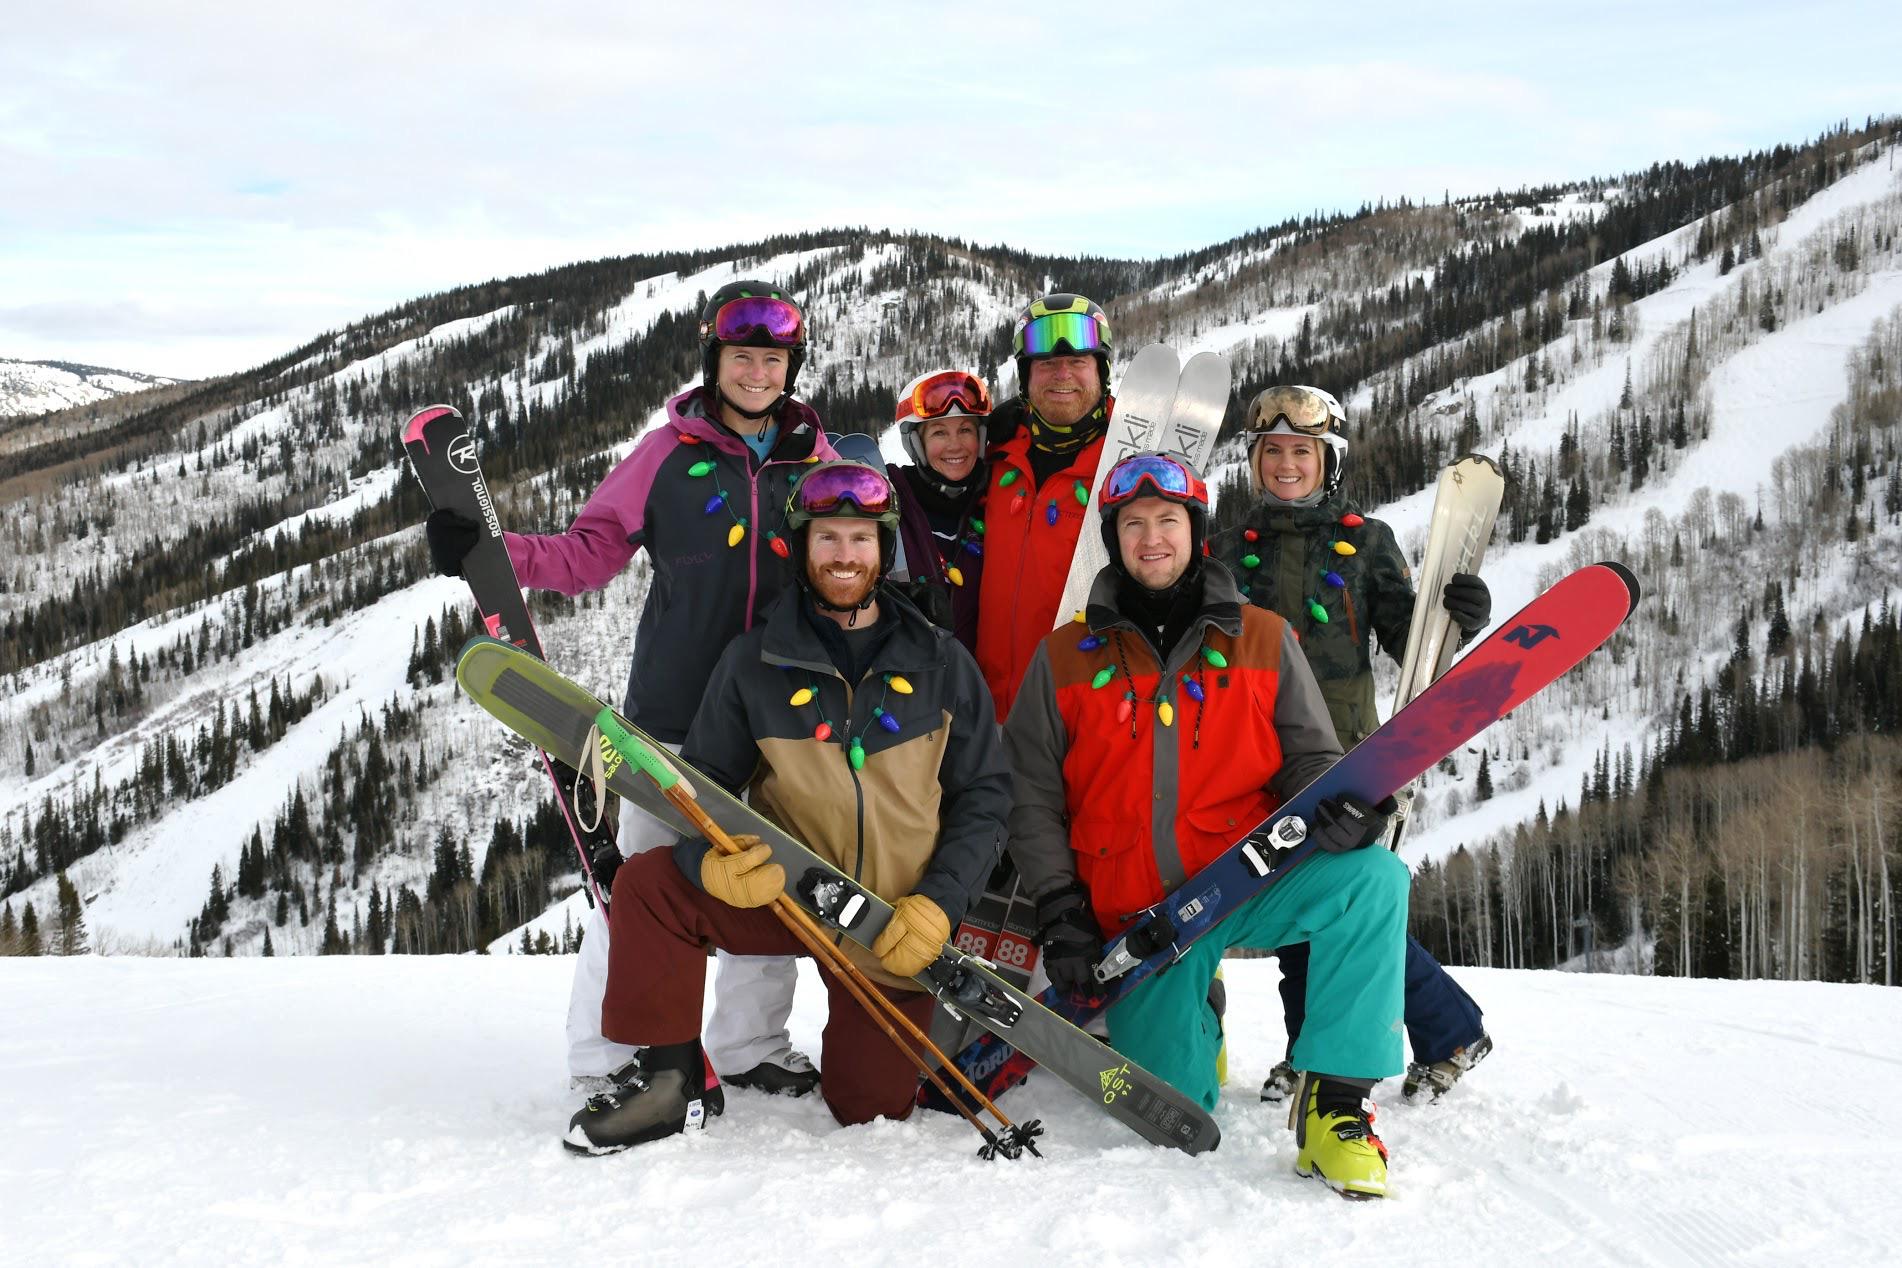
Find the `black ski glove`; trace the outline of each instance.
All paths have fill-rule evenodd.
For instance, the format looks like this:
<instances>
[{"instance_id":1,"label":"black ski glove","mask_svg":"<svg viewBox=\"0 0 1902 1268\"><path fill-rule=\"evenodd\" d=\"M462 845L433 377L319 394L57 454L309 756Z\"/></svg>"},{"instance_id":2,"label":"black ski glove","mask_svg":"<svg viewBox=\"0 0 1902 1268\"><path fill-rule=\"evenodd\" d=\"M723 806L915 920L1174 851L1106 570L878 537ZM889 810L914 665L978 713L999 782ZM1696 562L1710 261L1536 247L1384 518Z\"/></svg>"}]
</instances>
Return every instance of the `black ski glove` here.
<instances>
[{"instance_id":1,"label":"black ski glove","mask_svg":"<svg viewBox=\"0 0 1902 1268\"><path fill-rule=\"evenodd\" d=\"M1443 607L1462 631L1462 643L1486 626L1490 619L1491 601L1489 589L1479 576L1468 573L1454 573L1443 588Z\"/></svg>"},{"instance_id":2,"label":"black ski glove","mask_svg":"<svg viewBox=\"0 0 1902 1268\"><path fill-rule=\"evenodd\" d=\"M425 532L432 563L438 575L456 577L463 576L463 561L481 539L482 525L452 507L434 510L425 520Z\"/></svg>"},{"instance_id":3,"label":"black ski glove","mask_svg":"<svg viewBox=\"0 0 1902 1268\"><path fill-rule=\"evenodd\" d=\"M1324 851L1342 853L1370 846L1386 832L1390 817L1398 809L1396 800L1390 796L1377 805L1372 805L1351 793L1323 799L1317 806L1309 826L1309 834Z\"/></svg>"},{"instance_id":4,"label":"black ski glove","mask_svg":"<svg viewBox=\"0 0 1902 1268\"><path fill-rule=\"evenodd\" d=\"M1102 956L1102 940L1094 919L1087 906L1087 895L1081 884L1072 884L1038 901L1037 912L1039 927L1037 936L1046 973L1053 985L1066 994L1096 996L1100 991L1092 969Z\"/></svg>"}]
</instances>

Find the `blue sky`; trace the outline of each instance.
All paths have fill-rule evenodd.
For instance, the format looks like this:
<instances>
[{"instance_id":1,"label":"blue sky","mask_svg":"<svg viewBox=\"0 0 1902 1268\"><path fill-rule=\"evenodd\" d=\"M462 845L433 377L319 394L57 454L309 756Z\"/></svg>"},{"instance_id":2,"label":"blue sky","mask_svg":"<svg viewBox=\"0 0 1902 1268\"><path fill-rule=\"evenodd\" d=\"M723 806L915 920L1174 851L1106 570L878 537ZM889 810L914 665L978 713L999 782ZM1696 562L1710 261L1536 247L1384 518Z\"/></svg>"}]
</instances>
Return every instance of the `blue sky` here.
<instances>
[{"instance_id":1,"label":"blue sky","mask_svg":"<svg viewBox=\"0 0 1902 1268\"><path fill-rule=\"evenodd\" d=\"M1869 4L1496 4L1252 5L1228 15L1188 4L910 5L332 3L282 15L256 4L67 2L11 12L0 48L0 356L77 360L157 373L199 376L245 368L357 318L428 291L602 255L722 243L839 223L921 229L1045 251L1154 255L1208 244L1299 212L1581 178L1804 139L1840 120L1902 111L1902 8Z\"/></svg>"}]
</instances>

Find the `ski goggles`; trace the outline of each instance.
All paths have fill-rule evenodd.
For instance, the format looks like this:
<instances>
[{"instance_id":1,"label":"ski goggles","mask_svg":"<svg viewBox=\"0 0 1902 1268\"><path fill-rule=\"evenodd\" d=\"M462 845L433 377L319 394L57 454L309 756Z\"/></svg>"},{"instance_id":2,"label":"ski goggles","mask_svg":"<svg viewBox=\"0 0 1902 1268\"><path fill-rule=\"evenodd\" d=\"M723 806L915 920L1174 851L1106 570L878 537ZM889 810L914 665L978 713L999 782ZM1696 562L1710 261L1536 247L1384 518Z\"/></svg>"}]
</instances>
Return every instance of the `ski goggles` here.
<instances>
[{"instance_id":1,"label":"ski goggles","mask_svg":"<svg viewBox=\"0 0 1902 1268\"><path fill-rule=\"evenodd\" d=\"M1345 421L1344 415L1332 397L1313 388L1298 386L1273 387L1258 395L1251 405L1246 431L1253 436L1284 429L1300 435L1321 437L1338 432Z\"/></svg>"},{"instance_id":2,"label":"ski goggles","mask_svg":"<svg viewBox=\"0 0 1902 1268\"><path fill-rule=\"evenodd\" d=\"M899 419L914 418L925 421L943 417L955 411L965 415L987 415L992 411L993 405L989 389L981 378L963 371L944 371L928 376L914 387L907 401L901 402Z\"/></svg>"},{"instance_id":3,"label":"ski goggles","mask_svg":"<svg viewBox=\"0 0 1902 1268\"><path fill-rule=\"evenodd\" d=\"M1136 454L1120 462L1111 471L1103 487L1101 505L1105 508L1113 508L1141 496L1158 496L1177 501L1193 501L1205 507L1208 501L1206 487L1200 477L1183 461L1164 453Z\"/></svg>"},{"instance_id":4,"label":"ski goggles","mask_svg":"<svg viewBox=\"0 0 1902 1268\"><path fill-rule=\"evenodd\" d=\"M837 515L848 500L863 515L880 516L896 511L894 492L890 483L883 474L868 466L851 461L843 461L816 466L798 484L794 499L798 509L818 518Z\"/></svg>"},{"instance_id":5,"label":"ski goggles","mask_svg":"<svg viewBox=\"0 0 1902 1268\"><path fill-rule=\"evenodd\" d=\"M1034 358L1056 355L1066 350L1072 355L1108 351L1099 320L1088 312L1048 313L1034 318L1023 327L1021 334L1021 355Z\"/></svg>"},{"instance_id":6,"label":"ski goggles","mask_svg":"<svg viewBox=\"0 0 1902 1268\"><path fill-rule=\"evenodd\" d=\"M702 332L703 338L709 334L720 343L742 344L761 334L774 345L791 348L804 343L804 318L798 306L783 298L764 296L749 296L732 300L721 306Z\"/></svg>"}]
</instances>

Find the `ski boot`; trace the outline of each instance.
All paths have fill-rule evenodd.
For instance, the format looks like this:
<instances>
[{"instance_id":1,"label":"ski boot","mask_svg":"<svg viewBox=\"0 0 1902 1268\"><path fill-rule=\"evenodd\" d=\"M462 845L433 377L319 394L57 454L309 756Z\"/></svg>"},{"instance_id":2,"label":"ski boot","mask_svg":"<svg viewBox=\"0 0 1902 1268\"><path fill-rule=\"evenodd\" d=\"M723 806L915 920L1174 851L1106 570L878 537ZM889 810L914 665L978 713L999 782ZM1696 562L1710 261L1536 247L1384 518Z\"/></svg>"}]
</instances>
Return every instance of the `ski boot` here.
<instances>
[{"instance_id":1,"label":"ski boot","mask_svg":"<svg viewBox=\"0 0 1902 1268\"><path fill-rule=\"evenodd\" d=\"M717 1086L707 1087L705 1062L698 1039L682 1043L644 1048L609 1077L610 1089L591 1097L571 1119L562 1143L569 1151L599 1156L681 1133L690 1127L704 1128L707 1115L722 1113L724 1105Z\"/></svg>"},{"instance_id":2,"label":"ski boot","mask_svg":"<svg viewBox=\"0 0 1902 1268\"><path fill-rule=\"evenodd\" d=\"M1388 1151L1373 1130L1375 1107L1367 1095L1372 1086L1304 1073L1289 1114L1300 1148L1295 1169L1300 1176L1320 1179L1344 1198L1361 1200L1385 1197L1387 1189Z\"/></svg>"},{"instance_id":3,"label":"ski boot","mask_svg":"<svg viewBox=\"0 0 1902 1268\"><path fill-rule=\"evenodd\" d=\"M773 1095L801 1097L813 1092L820 1083L820 1074L805 1054L791 1050L782 1063L763 1061L745 1072L725 1077L723 1081L731 1086L761 1091Z\"/></svg>"},{"instance_id":4,"label":"ski boot","mask_svg":"<svg viewBox=\"0 0 1902 1268\"><path fill-rule=\"evenodd\" d=\"M1448 1059L1432 1063L1409 1063L1403 1085L1403 1098L1411 1103L1423 1092L1430 1092L1429 1101L1436 1101L1470 1069L1480 1063L1492 1049L1492 1040L1483 1031L1478 1039L1464 1047L1456 1049Z\"/></svg>"},{"instance_id":5,"label":"ski boot","mask_svg":"<svg viewBox=\"0 0 1902 1268\"><path fill-rule=\"evenodd\" d=\"M1261 1088L1260 1099L1263 1102L1279 1104L1293 1094L1299 1080L1299 1075L1293 1068L1289 1060L1283 1059L1274 1066Z\"/></svg>"}]
</instances>

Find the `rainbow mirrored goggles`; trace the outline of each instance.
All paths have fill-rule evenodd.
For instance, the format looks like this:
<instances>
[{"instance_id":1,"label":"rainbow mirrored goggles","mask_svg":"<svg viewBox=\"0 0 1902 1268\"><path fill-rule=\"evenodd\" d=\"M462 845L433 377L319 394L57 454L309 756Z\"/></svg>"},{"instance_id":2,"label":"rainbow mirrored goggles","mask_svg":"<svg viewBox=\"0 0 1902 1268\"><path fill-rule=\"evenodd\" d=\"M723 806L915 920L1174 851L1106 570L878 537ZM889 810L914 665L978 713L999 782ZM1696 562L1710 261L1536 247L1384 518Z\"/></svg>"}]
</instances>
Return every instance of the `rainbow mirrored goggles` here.
<instances>
[{"instance_id":1,"label":"rainbow mirrored goggles","mask_svg":"<svg viewBox=\"0 0 1902 1268\"><path fill-rule=\"evenodd\" d=\"M1150 453L1135 455L1120 462L1111 470L1103 487L1101 505L1106 511L1142 496L1159 496L1178 502L1192 501L1206 508L1208 500L1206 486L1200 477L1183 461L1166 454Z\"/></svg>"},{"instance_id":2,"label":"rainbow mirrored goggles","mask_svg":"<svg viewBox=\"0 0 1902 1268\"><path fill-rule=\"evenodd\" d=\"M908 398L900 401L897 417L900 421L913 417L925 421L945 417L955 411L964 415L983 416L992 412L993 404L988 387L981 378L963 371L943 371L924 378L915 385Z\"/></svg>"},{"instance_id":3,"label":"rainbow mirrored goggles","mask_svg":"<svg viewBox=\"0 0 1902 1268\"><path fill-rule=\"evenodd\" d=\"M1316 389L1302 386L1285 386L1266 389L1251 404L1246 430L1251 437L1285 429L1299 435L1318 437L1339 433L1345 422L1344 414L1334 396Z\"/></svg>"},{"instance_id":4,"label":"rainbow mirrored goggles","mask_svg":"<svg viewBox=\"0 0 1902 1268\"><path fill-rule=\"evenodd\" d=\"M790 348L800 346L805 340L804 317L798 306L783 298L764 296L748 296L731 300L719 308L710 322L703 323L702 335L729 344L744 344L761 336L773 345Z\"/></svg>"},{"instance_id":5,"label":"rainbow mirrored goggles","mask_svg":"<svg viewBox=\"0 0 1902 1268\"><path fill-rule=\"evenodd\" d=\"M1018 354L1031 358L1065 354L1078 355L1108 351L1108 343L1098 319L1090 313L1073 311L1047 314L1031 319L1020 331Z\"/></svg>"},{"instance_id":6,"label":"rainbow mirrored goggles","mask_svg":"<svg viewBox=\"0 0 1902 1268\"><path fill-rule=\"evenodd\" d=\"M801 479L793 495L794 504L797 509L815 517L837 516L848 501L863 515L880 516L897 511L893 487L883 474L866 465L843 461L817 466Z\"/></svg>"}]
</instances>

